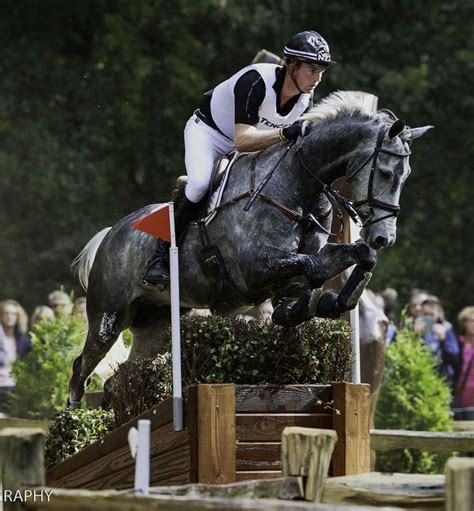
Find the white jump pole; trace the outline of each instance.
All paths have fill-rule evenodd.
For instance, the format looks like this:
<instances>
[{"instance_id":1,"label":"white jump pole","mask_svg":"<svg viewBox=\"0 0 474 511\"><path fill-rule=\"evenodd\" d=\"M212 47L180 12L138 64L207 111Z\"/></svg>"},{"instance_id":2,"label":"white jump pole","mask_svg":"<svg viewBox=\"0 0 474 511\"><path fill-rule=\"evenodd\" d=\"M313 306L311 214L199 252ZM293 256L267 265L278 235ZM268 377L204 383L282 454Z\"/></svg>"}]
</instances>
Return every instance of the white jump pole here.
<instances>
[{"instance_id":1,"label":"white jump pole","mask_svg":"<svg viewBox=\"0 0 474 511\"><path fill-rule=\"evenodd\" d=\"M352 383L357 384L361 384L360 359L360 338L359 315L359 304L357 304L355 308L350 311L351 338L352 344L353 361L352 364ZM359 235L359 227L350 218L350 241L352 242L358 239Z\"/></svg>"},{"instance_id":2,"label":"white jump pole","mask_svg":"<svg viewBox=\"0 0 474 511\"><path fill-rule=\"evenodd\" d=\"M181 364L180 322L180 306L179 283L179 265L178 248L176 242L174 219L174 204L170 201L169 206L170 230L170 247L169 251L170 259L170 276L171 310L172 353L173 392L173 425L174 431L183 431L183 410L182 387Z\"/></svg>"},{"instance_id":3,"label":"white jump pole","mask_svg":"<svg viewBox=\"0 0 474 511\"><path fill-rule=\"evenodd\" d=\"M136 453L135 476L135 492L138 492L145 496L149 494L150 464L150 420L138 420L138 427Z\"/></svg>"}]
</instances>

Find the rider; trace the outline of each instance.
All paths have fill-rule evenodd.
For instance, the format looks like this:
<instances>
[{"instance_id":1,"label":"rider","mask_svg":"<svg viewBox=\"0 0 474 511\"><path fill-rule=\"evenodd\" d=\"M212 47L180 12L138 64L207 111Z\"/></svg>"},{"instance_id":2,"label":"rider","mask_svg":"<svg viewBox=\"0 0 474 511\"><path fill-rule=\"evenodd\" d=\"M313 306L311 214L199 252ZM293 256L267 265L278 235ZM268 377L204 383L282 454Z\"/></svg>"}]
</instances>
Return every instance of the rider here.
<instances>
[{"instance_id":1,"label":"rider","mask_svg":"<svg viewBox=\"0 0 474 511\"><path fill-rule=\"evenodd\" d=\"M214 163L219 157L236 149L240 152L259 151L281 141L292 140L303 134L304 126L298 119L310 105L313 91L319 83L326 68L335 63L331 60L328 44L321 35L313 31L304 31L293 36L284 48L285 66L265 63L247 66L205 94L200 106L187 122L184 133L185 145L185 162L188 178L186 189L177 196L174 203L176 237L180 236L195 217L201 200L207 192ZM158 239L156 251L143 276L144 281L153 285L169 283L168 254L168 243Z\"/></svg>"}]
</instances>

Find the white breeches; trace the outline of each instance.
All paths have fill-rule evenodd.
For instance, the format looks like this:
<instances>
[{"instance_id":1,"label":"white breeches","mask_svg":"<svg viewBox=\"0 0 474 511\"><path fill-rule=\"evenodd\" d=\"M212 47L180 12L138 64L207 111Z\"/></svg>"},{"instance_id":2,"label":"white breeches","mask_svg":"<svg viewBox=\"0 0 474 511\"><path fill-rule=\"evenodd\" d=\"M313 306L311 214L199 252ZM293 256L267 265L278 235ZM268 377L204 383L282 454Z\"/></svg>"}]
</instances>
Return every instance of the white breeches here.
<instances>
[{"instance_id":1,"label":"white breeches","mask_svg":"<svg viewBox=\"0 0 474 511\"><path fill-rule=\"evenodd\" d=\"M199 202L205 195L208 189L214 164L219 157L235 149L234 143L214 129L207 125L194 114L188 121L184 130L185 152L185 164L188 177L188 181L185 190L186 197L191 201L195 203Z\"/></svg>"}]
</instances>

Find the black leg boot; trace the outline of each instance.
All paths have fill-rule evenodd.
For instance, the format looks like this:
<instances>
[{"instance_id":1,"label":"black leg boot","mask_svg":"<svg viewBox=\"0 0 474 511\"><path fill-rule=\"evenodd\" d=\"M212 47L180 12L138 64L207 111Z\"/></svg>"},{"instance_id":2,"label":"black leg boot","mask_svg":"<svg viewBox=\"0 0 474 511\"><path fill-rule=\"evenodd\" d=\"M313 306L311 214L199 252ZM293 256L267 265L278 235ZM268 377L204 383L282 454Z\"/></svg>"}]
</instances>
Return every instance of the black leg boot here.
<instances>
[{"instance_id":1,"label":"black leg boot","mask_svg":"<svg viewBox=\"0 0 474 511\"><path fill-rule=\"evenodd\" d=\"M157 239L156 251L147 267L145 272L142 278L145 283L154 285L163 284L165 285L170 283L169 266L169 243L159 239ZM181 189L174 201L175 232L177 241L182 236L190 222L196 219L200 208L200 204L191 202L185 195L184 190Z\"/></svg>"}]
</instances>

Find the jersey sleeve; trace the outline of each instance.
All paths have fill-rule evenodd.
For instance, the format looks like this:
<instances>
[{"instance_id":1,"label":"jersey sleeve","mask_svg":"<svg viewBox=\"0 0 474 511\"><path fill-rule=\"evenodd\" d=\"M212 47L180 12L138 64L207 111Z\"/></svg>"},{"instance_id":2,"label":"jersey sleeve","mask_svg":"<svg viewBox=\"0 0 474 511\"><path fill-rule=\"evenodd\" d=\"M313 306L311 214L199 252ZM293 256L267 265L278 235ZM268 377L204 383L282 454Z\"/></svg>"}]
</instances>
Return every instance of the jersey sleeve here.
<instances>
[{"instance_id":1,"label":"jersey sleeve","mask_svg":"<svg viewBox=\"0 0 474 511\"><path fill-rule=\"evenodd\" d=\"M261 75L255 70L250 70L239 78L234 86L235 110L235 124L239 123L251 125L257 124L259 120L259 109L265 97L265 84Z\"/></svg>"}]
</instances>

